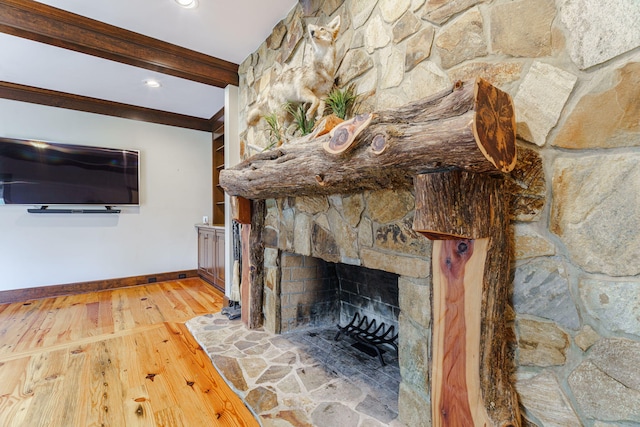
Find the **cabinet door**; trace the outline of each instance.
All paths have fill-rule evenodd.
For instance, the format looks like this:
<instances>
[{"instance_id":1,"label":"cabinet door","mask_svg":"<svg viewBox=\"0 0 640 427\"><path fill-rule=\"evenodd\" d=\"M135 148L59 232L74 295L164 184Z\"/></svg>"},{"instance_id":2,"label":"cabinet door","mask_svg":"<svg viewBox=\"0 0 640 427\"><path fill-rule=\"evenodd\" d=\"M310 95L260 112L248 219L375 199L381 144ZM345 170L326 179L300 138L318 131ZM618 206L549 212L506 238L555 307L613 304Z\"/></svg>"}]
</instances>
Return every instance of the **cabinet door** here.
<instances>
[{"instance_id":1,"label":"cabinet door","mask_svg":"<svg viewBox=\"0 0 640 427\"><path fill-rule=\"evenodd\" d=\"M215 265L215 269L214 274L215 280L220 286L225 287L225 235L224 230L216 230L216 234Z\"/></svg>"},{"instance_id":2,"label":"cabinet door","mask_svg":"<svg viewBox=\"0 0 640 427\"><path fill-rule=\"evenodd\" d=\"M215 245L215 233L211 230L199 229L198 234L198 270L200 275L211 282L214 278L214 267Z\"/></svg>"},{"instance_id":3,"label":"cabinet door","mask_svg":"<svg viewBox=\"0 0 640 427\"><path fill-rule=\"evenodd\" d=\"M207 235L205 231L199 228L198 233L198 266L199 274L202 274L206 272L206 268L208 264L207 261Z\"/></svg>"}]
</instances>

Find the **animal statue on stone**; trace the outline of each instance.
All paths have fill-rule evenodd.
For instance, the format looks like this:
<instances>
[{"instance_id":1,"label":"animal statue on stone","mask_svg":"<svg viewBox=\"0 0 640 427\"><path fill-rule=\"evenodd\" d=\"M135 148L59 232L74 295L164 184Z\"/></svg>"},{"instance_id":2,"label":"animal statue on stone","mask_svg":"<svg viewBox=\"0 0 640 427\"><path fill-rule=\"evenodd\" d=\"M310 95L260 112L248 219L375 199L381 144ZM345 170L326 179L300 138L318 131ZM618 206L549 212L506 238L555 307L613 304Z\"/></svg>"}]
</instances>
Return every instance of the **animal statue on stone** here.
<instances>
[{"instance_id":1,"label":"animal statue on stone","mask_svg":"<svg viewBox=\"0 0 640 427\"><path fill-rule=\"evenodd\" d=\"M297 104L309 105L305 115L308 121L313 119L317 121L322 118L325 107L325 99L333 87L336 69L336 48L335 43L340 27L340 16L336 16L327 26L308 25L308 34L313 53L311 60L300 66L288 68L278 77L267 93L259 96L256 107L249 112L246 123L251 126L256 125L262 117L271 112L276 114L280 122L286 125L288 121L286 105Z\"/></svg>"}]
</instances>

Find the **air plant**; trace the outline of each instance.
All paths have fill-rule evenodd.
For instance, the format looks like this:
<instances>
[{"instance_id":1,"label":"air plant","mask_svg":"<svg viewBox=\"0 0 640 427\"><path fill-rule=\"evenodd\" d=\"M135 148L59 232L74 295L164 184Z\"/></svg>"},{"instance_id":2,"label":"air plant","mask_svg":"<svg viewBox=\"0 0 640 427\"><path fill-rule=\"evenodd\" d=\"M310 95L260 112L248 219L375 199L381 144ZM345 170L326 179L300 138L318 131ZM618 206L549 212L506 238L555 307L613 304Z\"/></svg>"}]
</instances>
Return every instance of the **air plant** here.
<instances>
[{"instance_id":1,"label":"air plant","mask_svg":"<svg viewBox=\"0 0 640 427\"><path fill-rule=\"evenodd\" d=\"M355 84L352 83L341 89L336 87L329 93L326 99L326 106L338 117L344 120L352 116L354 106L358 97L355 92Z\"/></svg>"},{"instance_id":2,"label":"air plant","mask_svg":"<svg viewBox=\"0 0 640 427\"><path fill-rule=\"evenodd\" d=\"M305 107L301 104L293 104L289 103L285 105L287 110L293 117L297 130L299 130L302 136L309 134L312 131L315 124L315 118L307 119L306 114Z\"/></svg>"},{"instance_id":3,"label":"air plant","mask_svg":"<svg viewBox=\"0 0 640 427\"><path fill-rule=\"evenodd\" d=\"M262 151L266 151L276 146L281 145L283 138L283 134L282 129L278 121L277 114L274 112L264 116L264 118L269 127L269 145Z\"/></svg>"}]
</instances>

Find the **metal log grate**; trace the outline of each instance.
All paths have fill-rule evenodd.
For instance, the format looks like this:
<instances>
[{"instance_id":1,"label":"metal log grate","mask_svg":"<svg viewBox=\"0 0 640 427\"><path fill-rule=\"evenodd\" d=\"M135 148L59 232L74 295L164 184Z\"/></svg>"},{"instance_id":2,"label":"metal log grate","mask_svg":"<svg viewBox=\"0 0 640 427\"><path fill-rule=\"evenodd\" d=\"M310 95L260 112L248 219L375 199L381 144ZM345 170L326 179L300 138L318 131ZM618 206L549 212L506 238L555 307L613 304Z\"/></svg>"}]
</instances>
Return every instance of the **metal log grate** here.
<instances>
[{"instance_id":1,"label":"metal log grate","mask_svg":"<svg viewBox=\"0 0 640 427\"><path fill-rule=\"evenodd\" d=\"M383 351L380 347L386 344L391 345L398 353L397 340L398 335L395 331L395 327L392 325L388 327L381 321L378 327L375 319L369 321L366 315L362 316L356 312L348 325L344 327L338 326L339 330L334 339L336 341L340 340L340 335L344 334L351 337L359 343L372 350L378 357L382 366L386 365L382 356Z\"/></svg>"}]
</instances>

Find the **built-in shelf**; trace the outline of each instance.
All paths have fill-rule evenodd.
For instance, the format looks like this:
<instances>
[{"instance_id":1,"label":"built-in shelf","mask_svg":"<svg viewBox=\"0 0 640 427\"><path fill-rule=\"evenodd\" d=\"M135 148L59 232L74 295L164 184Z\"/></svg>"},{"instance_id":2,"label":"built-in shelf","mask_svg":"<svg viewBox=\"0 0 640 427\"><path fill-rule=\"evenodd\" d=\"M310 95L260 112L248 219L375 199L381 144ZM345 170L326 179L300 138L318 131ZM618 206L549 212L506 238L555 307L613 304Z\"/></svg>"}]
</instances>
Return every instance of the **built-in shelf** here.
<instances>
[{"instance_id":1,"label":"built-in shelf","mask_svg":"<svg viewBox=\"0 0 640 427\"><path fill-rule=\"evenodd\" d=\"M212 161L213 171L212 182L213 193L212 197L213 205L212 219L214 224L218 224L223 225L225 222L224 214L225 210L225 203L224 192L222 188L219 184L219 177L220 171L224 169L225 162L224 153L224 126L220 125L214 133L212 140ZM215 115L218 117L218 121L222 120L224 116L224 109Z\"/></svg>"}]
</instances>

